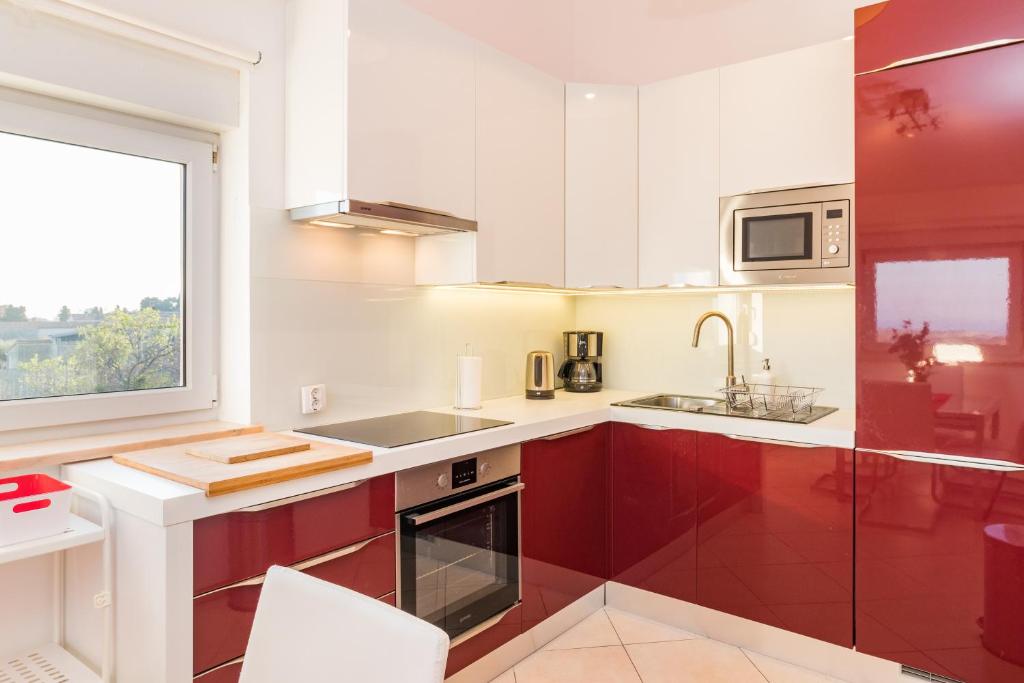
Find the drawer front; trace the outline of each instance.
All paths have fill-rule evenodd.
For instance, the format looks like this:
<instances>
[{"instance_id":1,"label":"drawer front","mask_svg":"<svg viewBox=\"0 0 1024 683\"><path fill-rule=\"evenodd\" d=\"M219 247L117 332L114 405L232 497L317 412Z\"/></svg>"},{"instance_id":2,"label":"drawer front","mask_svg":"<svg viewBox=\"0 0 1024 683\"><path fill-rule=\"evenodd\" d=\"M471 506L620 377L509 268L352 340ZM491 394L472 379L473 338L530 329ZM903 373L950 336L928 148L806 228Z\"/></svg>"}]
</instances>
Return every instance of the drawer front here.
<instances>
[{"instance_id":1,"label":"drawer front","mask_svg":"<svg viewBox=\"0 0 1024 683\"><path fill-rule=\"evenodd\" d=\"M449 677L483 657L521 634L523 630L523 622L522 605L518 604L510 610L495 624L451 648L449 652L445 676Z\"/></svg>"},{"instance_id":2,"label":"drawer front","mask_svg":"<svg viewBox=\"0 0 1024 683\"><path fill-rule=\"evenodd\" d=\"M238 683L240 676L242 665L242 660L238 659L198 675L193 678L194 683Z\"/></svg>"},{"instance_id":3,"label":"drawer front","mask_svg":"<svg viewBox=\"0 0 1024 683\"><path fill-rule=\"evenodd\" d=\"M194 561L194 596L265 573L272 564L287 566L394 530L394 475L386 475L362 482L350 488L290 502L284 501L232 512L196 521L193 525Z\"/></svg>"},{"instance_id":4,"label":"drawer front","mask_svg":"<svg viewBox=\"0 0 1024 683\"><path fill-rule=\"evenodd\" d=\"M193 673L202 672L243 654L247 644L264 578L258 578L193 598ZM373 539L364 545L352 547L298 564L293 567L327 581L355 590L375 598L380 598L394 593L396 585L395 535L391 533Z\"/></svg>"}]
</instances>

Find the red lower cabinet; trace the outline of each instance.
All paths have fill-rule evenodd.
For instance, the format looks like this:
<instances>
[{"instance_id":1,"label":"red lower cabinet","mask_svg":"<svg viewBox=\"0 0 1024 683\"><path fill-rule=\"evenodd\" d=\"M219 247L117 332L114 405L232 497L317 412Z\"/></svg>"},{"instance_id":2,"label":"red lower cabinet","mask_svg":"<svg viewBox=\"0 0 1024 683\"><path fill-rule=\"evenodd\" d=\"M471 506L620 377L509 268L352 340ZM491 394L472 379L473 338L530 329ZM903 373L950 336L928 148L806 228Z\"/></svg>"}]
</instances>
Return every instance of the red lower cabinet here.
<instances>
[{"instance_id":1,"label":"red lower cabinet","mask_svg":"<svg viewBox=\"0 0 1024 683\"><path fill-rule=\"evenodd\" d=\"M523 625L526 630L603 584L607 575L607 488L609 440L609 423L603 423L522 444L522 481L526 486L522 494L521 526Z\"/></svg>"},{"instance_id":2,"label":"red lower cabinet","mask_svg":"<svg viewBox=\"0 0 1024 683\"><path fill-rule=\"evenodd\" d=\"M847 647L853 646L853 545L852 452L842 449L762 442L701 432L697 439L699 509L697 539L696 604Z\"/></svg>"},{"instance_id":3,"label":"red lower cabinet","mask_svg":"<svg viewBox=\"0 0 1024 683\"><path fill-rule=\"evenodd\" d=\"M194 562L193 594L198 595L263 573L273 564L286 566L394 530L394 475L385 475L365 481L346 489L296 500L253 507L198 520L193 525Z\"/></svg>"},{"instance_id":4,"label":"red lower cabinet","mask_svg":"<svg viewBox=\"0 0 1024 683\"><path fill-rule=\"evenodd\" d=\"M697 435L691 431L613 422L611 468L610 579L622 583L690 602L695 600L697 559L696 551L697 493L696 483Z\"/></svg>"},{"instance_id":5,"label":"red lower cabinet","mask_svg":"<svg viewBox=\"0 0 1024 683\"><path fill-rule=\"evenodd\" d=\"M857 557L856 566L857 650L970 683L1008 683L1024 681L1024 472L972 468L901 459L875 453L858 452Z\"/></svg>"},{"instance_id":6,"label":"red lower cabinet","mask_svg":"<svg viewBox=\"0 0 1024 683\"><path fill-rule=\"evenodd\" d=\"M262 586L263 576L195 597L193 603L193 672L199 673L243 655L247 644ZM395 536L391 533L295 566L303 572L373 597L393 597L396 585Z\"/></svg>"},{"instance_id":7,"label":"red lower cabinet","mask_svg":"<svg viewBox=\"0 0 1024 683\"><path fill-rule=\"evenodd\" d=\"M497 623L452 647L449 652L446 670L446 677L450 676L476 661L519 635L523 632L523 605L517 605L503 615Z\"/></svg>"}]
</instances>

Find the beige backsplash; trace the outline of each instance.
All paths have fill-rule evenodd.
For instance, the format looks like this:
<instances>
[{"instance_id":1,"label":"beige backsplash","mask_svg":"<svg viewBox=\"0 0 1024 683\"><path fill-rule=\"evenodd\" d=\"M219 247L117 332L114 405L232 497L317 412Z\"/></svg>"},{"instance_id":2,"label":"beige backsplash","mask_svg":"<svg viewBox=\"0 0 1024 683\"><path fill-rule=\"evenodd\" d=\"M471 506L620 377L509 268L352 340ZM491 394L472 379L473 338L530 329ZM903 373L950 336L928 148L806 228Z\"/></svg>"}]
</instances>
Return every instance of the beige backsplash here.
<instances>
[{"instance_id":1,"label":"beige backsplash","mask_svg":"<svg viewBox=\"0 0 1024 683\"><path fill-rule=\"evenodd\" d=\"M699 350L689 347L694 321L702 312L717 308L737 322L736 374L749 374L769 356L781 381L824 387L823 404L853 407L853 328L854 294L852 290L752 293L583 296L370 284L265 276L252 279L253 370L253 419L275 429L330 422L441 405L453 400L455 357L467 342L484 358L483 397L487 399L522 393L525 353L535 349L550 349L561 362L561 331L585 327L605 331L605 380L608 387L646 391L669 391L710 394L722 385L726 360L724 330L717 320L708 321ZM314 383L328 384L328 409L319 415L305 416L299 413L299 386Z\"/></svg>"},{"instance_id":2,"label":"beige backsplash","mask_svg":"<svg viewBox=\"0 0 1024 683\"><path fill-rule=\"evenodd\" d=\"M605 331L605 385L621 389L711 394L723 385L726 372L725 328L718 319L706 322L698 350L691 347L694 322L704 311L718 310L729 316L736 326L736 374L750 375L760 368L762 358L770 358L778 382L826 388L819 403L850 409L854 404L854 289L709 294L697 293L596 296L579 297L576 301L577 326Z\"/></svg>"}]
</instances>

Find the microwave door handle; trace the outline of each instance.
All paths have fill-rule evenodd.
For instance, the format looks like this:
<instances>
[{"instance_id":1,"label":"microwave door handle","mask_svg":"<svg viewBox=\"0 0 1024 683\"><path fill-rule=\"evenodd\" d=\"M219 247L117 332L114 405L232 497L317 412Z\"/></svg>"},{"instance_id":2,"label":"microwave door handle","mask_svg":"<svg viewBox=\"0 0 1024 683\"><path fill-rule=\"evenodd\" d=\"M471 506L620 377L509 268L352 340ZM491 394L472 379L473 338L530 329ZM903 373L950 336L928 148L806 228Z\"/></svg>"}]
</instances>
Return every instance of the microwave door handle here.
<instances>
[{"instance_id":1,"label":"microwave door handle","mask_svg":"<svg viewBox=\"0 0 1024 683\"><path fill-rule=\"evenodd\" d=\"M526 485L522 483L516 483L497 490L432 511L408 516L414 525L418 526L486 502L492 501L505 496L522 491Z\"/></svg>"}]
</instances>

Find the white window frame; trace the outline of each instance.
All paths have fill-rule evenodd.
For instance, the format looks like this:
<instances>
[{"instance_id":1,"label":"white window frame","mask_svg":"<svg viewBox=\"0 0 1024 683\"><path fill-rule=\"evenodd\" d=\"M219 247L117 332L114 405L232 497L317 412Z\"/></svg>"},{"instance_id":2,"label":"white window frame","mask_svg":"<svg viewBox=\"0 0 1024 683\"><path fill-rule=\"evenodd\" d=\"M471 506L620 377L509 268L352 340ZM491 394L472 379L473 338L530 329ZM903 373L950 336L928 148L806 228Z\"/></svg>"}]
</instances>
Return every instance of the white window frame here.
<instances>
[{"instance_id":1,"label":"white window frame","mask_svg":"<svg viewBox=\"0 0 1024 683\"><path fill-rule=\"evenodd\" d=\"M185 181L183 316L184 386L179 387L69 396L19 399L0 402L0 431L6 431L208 409L216 407L216 336L214 321L217 302L216 257L216 192L211 144L90 118L0 100L0 131L179 163L186 166Z\"/></svg>"}]
</instances>

